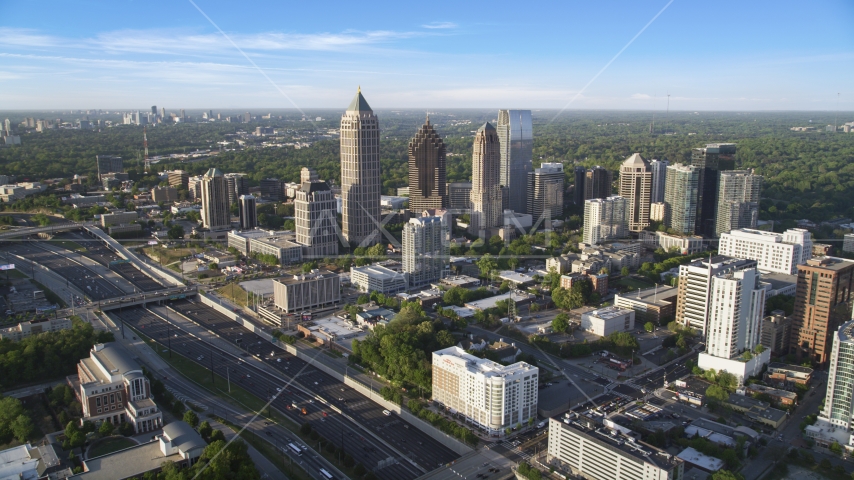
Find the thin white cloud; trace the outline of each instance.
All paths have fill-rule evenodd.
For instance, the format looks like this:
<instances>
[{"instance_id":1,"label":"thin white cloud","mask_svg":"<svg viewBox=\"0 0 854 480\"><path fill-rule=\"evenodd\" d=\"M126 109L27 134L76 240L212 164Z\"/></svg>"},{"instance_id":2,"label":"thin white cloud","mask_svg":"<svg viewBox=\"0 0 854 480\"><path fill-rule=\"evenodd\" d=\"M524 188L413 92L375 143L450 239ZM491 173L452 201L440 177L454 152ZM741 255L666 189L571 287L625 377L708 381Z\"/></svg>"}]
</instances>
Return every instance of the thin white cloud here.
<instances>
[{"instance_id":1,"label":"thin white cloud","mask_svg":"<svg viewBox=\"0 0 854 480\"><path fill-rule=\"evenodd\" d=\"M432 22L427 24L421 25L422 28L431 29L447 29L456 28L458 25L452 22Z\"/></svg>"},{"instance_id":2,"label":"thin white cloud","mask_svg":"<svg viewBox=\"0 0 854 480\"><path fill-rule=\"evenodd\" d=\"M647 100L651 98L653 98L648 94L636 93L632 95L631 96L632 99L641 100Z\"/></svg>"},{"instance_id":3,"label":"thin white cloud","mask_svg":"<svg viewBox=\"0 0 854 480\"><path fill-rule=\"evenodd\" d=\"M61 45L61 39L52 36L40 34L31 29L20 29L16 28L0 27L0 45L34 47L55 47Z\"/></svg>"}]
</instances>

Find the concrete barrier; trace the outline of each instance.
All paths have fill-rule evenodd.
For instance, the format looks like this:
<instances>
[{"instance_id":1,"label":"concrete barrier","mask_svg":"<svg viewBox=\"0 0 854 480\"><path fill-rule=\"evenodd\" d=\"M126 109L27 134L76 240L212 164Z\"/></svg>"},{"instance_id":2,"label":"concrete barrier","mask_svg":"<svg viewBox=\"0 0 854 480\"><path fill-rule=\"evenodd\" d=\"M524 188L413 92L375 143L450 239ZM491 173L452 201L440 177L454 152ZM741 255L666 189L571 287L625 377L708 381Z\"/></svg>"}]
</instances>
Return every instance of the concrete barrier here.
<instances>
[{"instance_id":1,"label":"concrete barrier","mask_svg":"<svg viewBox=\"0 0 854 480\"><path fill-rule=\"evenodd\" d=\"M140 260L138 257L114 239L106 234L101 230L97 228L86 226L85 229L91 234L99 238L120 257L131 262L141 271L156 281L163 283L167 286L183 286L184 284L178 277L169 272L156 269Z\"/></svg>"},{"instance_id":2,"label":"concrete barrier","mask_svg":"<svg viewBox=\"0 0 854 480\"><path fill-rule=\"evenodd\" d=\"M257 335L272 343L277 343L272 335L264 331L253 323L245 319L238 313L216 302L216 300L210 297L205 293L199 292L198 296L202 304L211 307L219 313L240 324Z\"/></svg>"}]
</instances>

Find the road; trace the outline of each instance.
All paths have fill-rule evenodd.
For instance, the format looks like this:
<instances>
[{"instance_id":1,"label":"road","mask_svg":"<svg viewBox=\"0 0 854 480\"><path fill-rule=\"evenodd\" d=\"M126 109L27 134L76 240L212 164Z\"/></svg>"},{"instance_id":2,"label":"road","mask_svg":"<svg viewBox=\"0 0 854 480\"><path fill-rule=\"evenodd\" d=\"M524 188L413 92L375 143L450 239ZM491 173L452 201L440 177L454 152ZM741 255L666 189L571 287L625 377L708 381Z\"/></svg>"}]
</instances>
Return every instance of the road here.
<instances>
[{"instance_id":1,"label":"road","mask_svg":"<svg viewBox=\"0 0 854 480\"><path fill-rule=\"evenodd\" d=\"M330 441L343 442L346 452L368 468L375 468L379 461L392 457L399 462L376 471L377 477L392 479L409 479L414 478L442 463L452 460L457 456L431 439L422 446L406 439L415 427L405 428L400 418L386 416L370 401L348 388L333 385L331 378L309 367L300 370L297 366L299 360L283 352L265 359L283 371L282 376L274 376L254 365L254 359L232 355L179 329L167 325L166 321L141 307L112 313L164 345L172 344L173 352L184 356L206 368L213 368L215 372L263 399L271 400L272 405L298 424L310 422L315 430ZM289 372L297 374L300 384L319 383L311 387L340 396L331 401L344 407L342 415L323 402L323 398L306 389L295 386L283 378ZM369 422L370 434L363 432L362 427L350 418L366 417ZM308 414L304 416L290 406L295 402L298 408L306 408ZM407 456L422 467L414 466L402 456Z\"/></svg>"},{"instance_id":2,"label":"road","mask_svg":"<svg viewBox=\"0 0 854 480\"><path fill-rule=\"evenodd\" d=\"M81 253L87 257L112 270L143 291L152 291L162 289L166 287L142 272L135 265L128 263L123 263L110 266L111 262L119 261L123 259L110 249L100 240L76 231L57 234L54 238L71 240L79 244L85 248Z\"/></svg>"}]
</instances>

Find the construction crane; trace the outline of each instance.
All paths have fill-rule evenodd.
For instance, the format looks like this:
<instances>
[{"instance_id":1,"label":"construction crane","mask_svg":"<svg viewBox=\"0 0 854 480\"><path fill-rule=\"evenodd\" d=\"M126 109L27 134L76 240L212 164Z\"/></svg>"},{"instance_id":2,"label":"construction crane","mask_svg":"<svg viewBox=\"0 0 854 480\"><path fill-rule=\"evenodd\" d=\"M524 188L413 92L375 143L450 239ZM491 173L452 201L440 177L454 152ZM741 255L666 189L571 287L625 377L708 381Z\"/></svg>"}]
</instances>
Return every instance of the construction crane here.
<instances>
[{"instance_id":1,"label":"construction crane","mask_svg":"<svg viewBox=\"0 0 854 480\"><path fill-rule=\"evenodd\" d=\"M150 173L150 164L148 150L147 131L147 127L144 126L144 168L146 173Z\"/></svg>"}]
</instances>

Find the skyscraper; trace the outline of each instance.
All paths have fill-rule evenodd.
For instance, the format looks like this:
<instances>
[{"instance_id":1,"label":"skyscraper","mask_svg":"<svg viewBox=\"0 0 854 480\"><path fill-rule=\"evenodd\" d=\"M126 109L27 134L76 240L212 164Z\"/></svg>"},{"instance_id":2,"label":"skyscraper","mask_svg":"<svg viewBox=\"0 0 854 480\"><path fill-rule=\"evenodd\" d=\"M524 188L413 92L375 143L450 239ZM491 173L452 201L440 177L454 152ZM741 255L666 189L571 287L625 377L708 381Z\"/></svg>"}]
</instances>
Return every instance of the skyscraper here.
<instances>
[{"instance_id":1,"label":"skyscraper","mask_svg":"<svg viewBox=\"0 0 854 480\"><path fill-rule=\"evenodd\" d=\"M306 167L301 168L300 180L300 184L313 182L320 181L316 171L314 169Z\"/></svg>"},{"instance_id":2,"label":"skyscraper","mask_svg":"<svg viewBox=\"0 0 854 480\"><path fill-rule=\"evenodd\" d=\"M268 178L260 180L259 185L261 196L274 201L282 201L285 197L285 182L282 180L274 178Z\"/></svg>"},{"instance_id":3,"label":"skyscraper","mask_svg":"<svg viewBox=\"0 0 854 480\"><path fill-rule=\"evenodd\" d=\"M711 258L697 259L679 267L678 288L675 319L680 325L696 329L703 335L707 336L709 314L712 303L711 297L713 289L712 279L716 276L756 267L756 261L739 259L723 256L716 256Z\"/></svg>"},{"instance_id":4,"label":"skyscraper","mask_svg":"<svg viewBox=\"0 0 854 480\"><path fill-rule=\"evenodd\" d=\"M564 185L565 181L563 163L543 163L541 167L528 174L528 203L527 210L532 216L534 225L538 225L542 222L549 222L553 219L557 219L563 215ZM547 224L545 228L551 228L551 224Z\"/></svg>"},{"instance_id":5,"label":"skyscraper","mask_svg":"<svg viewBox=\"0 0 854 480\"><path fill-rule=\"evenodd\" d=\"M584 183L584 199L606 198L612 195L612 173L605 168L600 166L595 166L586 172Z\"/></svg>"},{"instance_id":6,"label":"skyscraper","mask_svg":"<svg viewBox=\"0 0 854 480\"><path fill-rule=\"evenodd\" d=\"M254 196L245 194L239 196L238 199L239 224L241 230L250 230L257 227L256 200Z\"/></svg>"},{"instance_id":7,"label":"skyscraper","mask_svg":"<svg viewBox=\"0 0 854 480\"><path fill-rule=\"evenodd\" d=\"M585 201L583 231L583 243L594 244L626 237L628 233L627 204L626 199L620 196L614 195L604 199L591 199Z\"/></svg>"},{"instance_id":8,"label":"skyscraper","mask_svg":"<svg viewBox=\"0 0 854 480\"><path fill-rule=\"evenodd\" d=\"M103 175L111 173L123 172L123 162L121 157L110 155L96 155L96 159L99 181Z\"/></svg>"},{"instance_id":9,"label":"skyscraper","mask_svg":"<svg viewBox=\"0 0 854 480\"><path fill-rule=\"evenodd\" d=\"M750 351L761 343L760 328L764 313L765 292L764 285L760 285L760 273L755 267L717 275L712 278L706 346L706 353L719 358L732 359L746 351Z\"/></svg>"},{"instance_id":10,"label":"skyscraper","mask_svg":"<svg viewBox=\"0 0 854 480\"><path fill-rule=\"evenodd\" d=\"M156 118L158 113L156 105L155 105L151 107L151 115Z\"/></svg>"},{"instance_id":11,"label":"skyscraper","mask_svg":"<svg viewBox=\"0 0 854 480\"><path fill-rule=\"evenodd\" d=\"M381 192L379 146L379 130L378 119L359 90L342 117L340 131L341 183L343 237L350 243L361 246L370 246L380 241L380 200Z\"/></svg>"},{"instance_id":12,"label":"skyscraper","mask_svg":"<svg viewBox=\"0 0 854 480\"><path fill-rule=\"evenodd\" d=\"M851 368L854 364L854 321L848 321L833 332L833 341L828 372L828 379L824 406L819 415L819 419L841 428L849 433L854 426L854 373Z\"/></svg>"},{"instance_id":13,"label":"skyscraper","mask_svg":"<svg viewBox=\"0 0 854 480\"><path fill-rule=\"evenodd\" d=\"M620 168L619 195L626 199L628 210L628 229L637 232L649 227L650 201L652 178L652 173L649 163L639 153L635 153L624 161Z\"/></svg>"},{"instance_id":14,"label":"skyscraper","mask_svg":"<svg viewBox=\"0 0 854 480\"><path fill-rule=\"evenodd\" d=\"M229 230L231 226L230 213L228 201L227 189L224 175L219 169L211 168L205 174L202 178L201 186L202 208L202 217L203 227L213 231Z\"/></svg>"},{"instance_id":15,"label":"skyscraper","mask_svg":"<svg viewBox=\"0 0 854 480\"><path fill-rule=\"evenodd\" d=\"M303 168L302 180L310 179L301 183L301 188L296 193L294 202L295 210L296 242L303 246L302 253L303 258L321 258L336 255L338 251L338 227L336 215L336 202L331 190L326 182L317 180L314 173L315 180L311 180L313 170Z\"/></svg>"},{"instance_id":16,"label":"skyscraper","mask_svg":"<svg viewBox=\"0 0 854 480\"><path fill-rule=\"evenodd\" d=\"M684 235L693 235L695 230L697 210L699 181L699 170L692 166L687 166L680 164L676 164L667 167L664 204L665 208L664 223L668 227Z\"/></svg>"},{"instance_id":17,"label":"skyscraper","mask_svg":"<svg viewBox=\"0 0 854 480\"><path fill-rule=\"evenodd\" d=\"M244 173L228 173L224 175L226 183L229 205L233 205L237 201L240 196L248 194L248 182Z\"/></svg>"},{"instance_id":18,"label":"skyscraper","mask_svg":"<svg viewBox=\"0 0 854 480\"><path fill-rule=\"evenodd\" d=\"M408 277L410 286L419 286L438 281L442 277L445 261L448 257L448 244L445 238L446 229L440 216L422 216L417 218L412 218L404 226L402 234L402 270Z\"/></svg>"},{"instance_id":19,"label":"skyscraper","mask_svg":"<svg viewBox=\"0 0 854 480\"><path fill-rule=\"evenodd\" d=\"M574 181L573 200L576 205L582 205L584 201L585 197L585 186L586 170L584 167L576 166L574 169Z\"/></svg>"},{"instance_id":20,"label":"skyscraper","mask_svg":"<svg viewBox=\"0 0 854 480\"><path fill-rule=\"evenodd\" d=\"M798 275L791 329L792 333L790 348L800 359L807 358L818 364L826 362L830 354L833 332L843 323L851 318L852 289L854 291L854 261L826 256L809 259L804 265L798 266Z\"/></svg>"},{"instance_id":21,"label":"skyscraper","mask_svg":"<svg viewBox=\"0 0 854 480\"><path fill-rule=\"evenodd\" d=\"M457 211L465 210L464 214L469 210L471 203L471 198L472 182L452 182L447 184L447 189L448 207Z\"/></svg>"},{"instance_id":22,"label":"skyscraper","mask_svg":"<svg viewBox=\"0 0 854 480\"><path fill-rule=\"evenodd\" d=\"M731 143L723 143L719 144L707 144L705 148L693 148L691 164L699 169L698 204L695 232L708 236L714 236L717 217L717 209L719 178L720 171L733 170L735 162L736 145Z\"/></svg>"},{"instance_id":23,"label":"skyscraper","mask_svg":"<svg viewBox=\"0 0 854 480\"><path fill-rule=\"evenodd\" d=\"M654 159L650 161L650 166L652 173L651 203L660 203L664 201L667 168L669 165L669 161L665 160Z\"/></svg>"},{"instance_id":24,"label":"skyscraper","mask_svg":"<svg viewBox=\"0 0 854 480\"><path fill-rule=\"evenodd\" d=\"M446 174L446 151L444 143L431 124L428 117L425 124L417 131L415 137L410 141L408 150L409 164L409 206L414 215L418 215L426 209L441 209L447 207Z\"/></svg>"},{"instance_id":25,"label":"skyscraper","mask_svg":"<svg viewBox=\"0 0 854 480\"><path fill-rule=\"evenodd\" d=\"M10 119L6 118L4 121L4 131L6 136L8 136L12 135L12 130L11 123Z\"/></svg>"},{"instance_id":26,"label":"skyscraper","mask_svg":"<svg viewBox=\"0 0 854 480\"><path fill-rule=\"evenodd\" d=\"M490 229L500 226L503 220L503 214L501 201L500 176L500 145L496 129L490 123L486 123L477 130L474 141L472 163L471 219L470 232L484 239L490 233Z\"/></svg>"},{"instance_id":27,"label":"skyscraper","mask_svg":"<svg viewBox=\"0 0 854 480\"><path fill-rule=\"evenodd\" d=\"M533 139L531 110L499 110L497 128L500 146L500 185L508 187L508 208L520 213L531 213L526 211L527 207L527 174L532 171Z\"/></svg>"},{"instance_id":28,"label":"skyscraper","mask_svg":"<svg viewBox=\"0 0 854 480\"><path fill-rule=\"evenodd\" d=\"M723 234L735 229L746 228L755 228L757 224L759 209L760 193L763 177L746 170L720 171L716 227L715 236L719 237Z\"/></svg>"}]
</instances>

